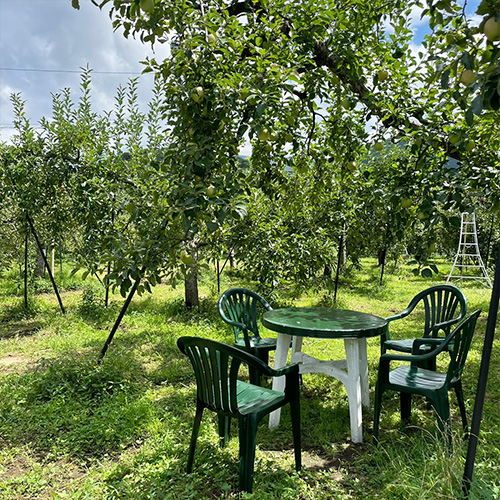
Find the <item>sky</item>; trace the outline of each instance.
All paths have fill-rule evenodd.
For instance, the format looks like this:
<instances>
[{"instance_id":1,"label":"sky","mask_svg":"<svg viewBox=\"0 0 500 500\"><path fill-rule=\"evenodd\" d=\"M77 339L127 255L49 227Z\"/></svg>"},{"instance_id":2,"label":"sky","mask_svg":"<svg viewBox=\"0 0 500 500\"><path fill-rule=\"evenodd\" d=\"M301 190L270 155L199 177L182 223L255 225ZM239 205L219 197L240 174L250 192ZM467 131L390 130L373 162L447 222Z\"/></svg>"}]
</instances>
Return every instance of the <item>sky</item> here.
<instances>
[{"instance_id":1,"label":"sky","mask_svg":"<svg viewBox=\"0 0 500 500\"><path fill-rule=\"evenodd\" d=\"M80 10L72 9L71 0L0 0L0 141L8 141L14 132L12 124L13 114L10 98L12 93L20 93L22 99L26 101L26 113L35 127L43 116L50 118L52 110L51 93L55 93L64 88L70 88L74 99L78 100L81 68L88 65L92 70L92 96L93 108L97 113L113 109L116 90L120 84L126 86L129 79L140 75L143 67L139 62L148 56L162 59L168 56L168 44L155 46L155 53L149 44L143 44L138 40L124 38L120 30L114 32L107 10L101 11L88 0L80 0ZM139 77L139 98L141 110L146 111L148 102L152 96L153 74L144 74ZM413 19L415 33L414 50L418 50L419 45L428 29L427 21L420 20L420 11L415 9ZM469 0L468 11L474 12L479 0ZM249 154L248 144L241 153Z\"/></svg>"},{"instance_id":2,"label":"sky","mask_svg":"<svg viewBox=\"0 0 500 500\"><path fill-rule=\"evenodd\" d=\"M52 112L52 94L64 88L70 88L75 100L79 98L80 68L88 66L93 69L92 78L92 102L95 111L111 110L114 105L114 97L119 84L126 86L129 79L140 75L143 67L139 62L148 56L162 59L168 55L168 44L156 46L154 54L150 44L143 44L138 40L124 38L120 31L114 32L107 10L101 11L88 0L81 0L80 10L72 9L71 0L0 0L0 141L6 141L14 132L12 127L13 113L10 99L11 93L19 93L26 102L26 112L35 127L43 116L50 117ZM139 77L139 95L143 110L147 111L147 102L151 99L154 82L152 74L144 74Z\"/></svg>"}]
</instances>

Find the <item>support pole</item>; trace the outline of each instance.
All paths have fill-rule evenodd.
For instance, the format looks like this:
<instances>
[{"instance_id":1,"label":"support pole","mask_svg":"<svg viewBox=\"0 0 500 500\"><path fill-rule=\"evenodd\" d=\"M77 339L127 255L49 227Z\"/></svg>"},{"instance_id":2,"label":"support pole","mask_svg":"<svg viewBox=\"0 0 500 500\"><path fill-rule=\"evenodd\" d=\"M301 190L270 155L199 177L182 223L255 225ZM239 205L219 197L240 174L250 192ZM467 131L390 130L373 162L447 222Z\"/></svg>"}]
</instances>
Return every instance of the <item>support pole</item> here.
<instances>
[{"instance_id":1,"label":"support pole","mask_svg":"<svg viewBox=\"0 0 500 500\"><path fill-rule=\"evenodd\" d=\"M24 264L24 303L25 311L29 310L28 309L28 248L29 236L28 227L26 227L25 243Z\"/></svg>"},{"instance_id":2,"label":"support pole","mask_svg":"<svg viewBox=\"0 0 500 500\"><path fill-rule=\"evenodd\" d=\"M65 314L65 309L63 304L55 281L46 256L35 229L32 220L27 213L26 217L32 233L35 238L36 242L44 261L45 266L48 272L53 288L58 300L62 313Z\"/></svg>"},{"instance_id":3,"label":"support pole","mask_svg":"<svg viewBox=\"0 0 500 500\"><path fill-rule=\"evenodd\" d=\"M141 279L135 281L124 303L108 337L101 351L100 355L98 359L98 364L100 364L105 355L122 320L125 314L140 283ZM146 268L142 268L140 275L142 276Z\"/></svg>"},{"instance_id":4,"label":"support pole","mask_svg":"<svg viewBox=\"0 0 500 500\"><path fill-rule=\"evenodd\" d=\"M472 420L463 478L462 488L465 498L469 498L469 494L471 485L476 454L485 395L492 348L499 305L500 291L500 250L497 257L493 287L488 316L479 374L473 415Z\"/></svg>"}]
</instances>

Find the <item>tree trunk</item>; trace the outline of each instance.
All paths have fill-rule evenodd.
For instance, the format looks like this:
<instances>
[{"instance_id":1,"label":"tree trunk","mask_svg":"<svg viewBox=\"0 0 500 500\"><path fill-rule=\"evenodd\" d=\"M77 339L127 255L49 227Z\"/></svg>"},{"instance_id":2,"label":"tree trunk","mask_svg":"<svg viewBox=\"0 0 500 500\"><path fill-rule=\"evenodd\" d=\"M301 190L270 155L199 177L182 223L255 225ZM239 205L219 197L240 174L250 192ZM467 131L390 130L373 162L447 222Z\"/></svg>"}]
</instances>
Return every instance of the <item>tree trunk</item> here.
<instances>
[{"instance_id":1,"label":"tree trunk","mask_svg":"<svg viewBox=\"0 0 500 500\"><path fill-rule=\"evenodd\" d=\"M198 257L197 248L192 249L193 263L189 265L185 277L185 305L188 310L194 308L198 309L199 305L198 278L198 272L197 265Z\"/></svg>"}]
</instances>

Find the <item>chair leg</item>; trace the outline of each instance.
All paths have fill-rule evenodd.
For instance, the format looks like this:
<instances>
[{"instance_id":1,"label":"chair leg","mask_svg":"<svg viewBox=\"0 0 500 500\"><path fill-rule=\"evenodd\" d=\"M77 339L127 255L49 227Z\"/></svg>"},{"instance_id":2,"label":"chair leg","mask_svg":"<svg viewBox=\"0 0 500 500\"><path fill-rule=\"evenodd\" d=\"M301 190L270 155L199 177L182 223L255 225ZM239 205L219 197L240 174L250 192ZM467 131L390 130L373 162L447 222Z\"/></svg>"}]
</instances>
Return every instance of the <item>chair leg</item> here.
<instances>
[{"instance_id":1,"label":"chair leg","mask_svg":"<svg viewBox=\"0 0 500 500\"><path fill-rule=\"evenodd\" d=\"M411 393L400 392L400 404L401 420L405 426L411 424Z\"/></svg>"},{"instance_id":2,"label":"chair leg","mask_svg":"<svg viewBox=\"0 0 500 500\"><path fill-rule=\"evenodd\" d=\"M220 414L218 416L219 445L220 443L221 449L225 447L230 438L230 430L231 418Z\"/></svg>"},{"instance_id":3,"label":"chair leg","mask_svg":"<svg viewBox=\"0 0 500 500\"><path fill-rule=\"evenodd\" d=\"M381 409L382 395L383 391L380 389L380 385L378 382L376 385L374 402L373 435L373 441L376 446L378 443L379 427L380 413Z\"/></svg>"},{"instance_id":4,"label":"chair leg","mask_svg":"<svg viewBox=\"0 0 500 500\"><path fill-rule=\"evenodd\" d=\"M301 431L300 424L301 420L300 413L300 402L298 390L298 386L295 390L296 397L290 400L290 407L292 427L293 438L295 458L295 462L296 470L299 471L301 470Z\"/></svg>"},{"instance_id":5,"label":"chair leg","mask_svg":"<svg viewBox=\"0 0 500 500\"><path fill-rule=\"evenodd\" d=\"M197 400L197 405L195 419L193 425L190 447L188 458L187 467L187 473L191 473L192 471L193 464L197 438L198 436L199 430L204 408Z\"/></svg>"},{"instance_id":6,"label":"chair leg","mask_svg":"<svg viewBox=\"0 0 500 500\"><path fill-rule=\"evenodd\" d=\"M464 398L461 381L459 380L455 387L455 391L460 411L462 422L464 434L464 438L467 439L468 437L468 427L467 416L465 407Z\"/></svg>"},{"instance_id":7,"label":"chair leg","mask_svg":"<svg viewBox=\"0 0 500 500\"><path fill-rule=\"evenodd\" d=\"M240 446L239 455L240 459L239 466L239 487L240 491L252 492L255 455L256 442L257 420L254 415L247 415L239 419L239 428Z\"/></svg>"},{"instance_id":8,"label":"chair leg","mask_svg":"<svg viewBox=\"0 0 500 500\"><path fill-rule=\"evenodd\" d=\"M436 411L438 419L438 425L440 430L444 436L446 436L447 443L450 449L452 444L452 438L451 419L450 414L448 392L442 392L436 393L436 397L431 402Z\"/></svg>"}]
</instances>

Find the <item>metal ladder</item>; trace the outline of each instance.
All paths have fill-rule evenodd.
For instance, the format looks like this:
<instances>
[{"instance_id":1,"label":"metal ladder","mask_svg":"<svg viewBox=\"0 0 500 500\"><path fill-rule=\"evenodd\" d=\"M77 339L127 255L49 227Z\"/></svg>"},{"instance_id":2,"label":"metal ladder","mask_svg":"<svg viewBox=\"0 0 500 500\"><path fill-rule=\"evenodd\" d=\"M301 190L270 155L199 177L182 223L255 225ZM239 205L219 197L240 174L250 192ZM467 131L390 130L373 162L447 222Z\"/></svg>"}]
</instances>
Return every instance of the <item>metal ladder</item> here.
<instances>
[{"instance_id":1,"label":"metal ladder","mask_svg":"<svg viewBox=\"0 0 500 500\"><path fill-rule=\"evenodd\" d=\"M485 267L480 254L478 242L475 218L475 214L465 212L461 214L461 225L459 245L455 259L449 275L447 279L447 283L451 281L456 282L464 279L485 280L491 289L492 284ZM463 273L468 270L476 271L481 270L481 276ZM455 275L454 271L460 273Z\"/></svg>"}]
</instances>

